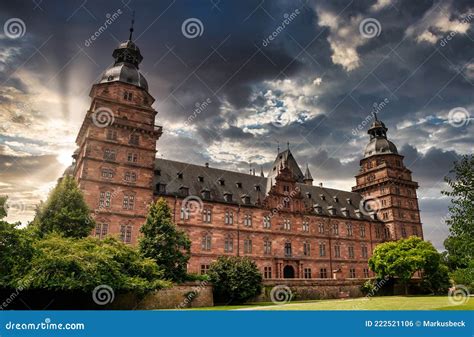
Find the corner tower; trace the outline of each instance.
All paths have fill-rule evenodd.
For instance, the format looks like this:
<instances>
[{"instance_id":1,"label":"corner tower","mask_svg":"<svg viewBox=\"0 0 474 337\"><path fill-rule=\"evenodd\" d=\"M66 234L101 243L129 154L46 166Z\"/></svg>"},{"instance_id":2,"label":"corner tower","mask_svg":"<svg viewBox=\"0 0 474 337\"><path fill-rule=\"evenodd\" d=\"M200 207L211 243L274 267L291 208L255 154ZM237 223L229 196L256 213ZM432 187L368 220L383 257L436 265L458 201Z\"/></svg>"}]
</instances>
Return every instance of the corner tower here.
<instances>
[{"instance_id":1,"label":"corner tower","mask_svg":"<svg viewBox=\"0 0 474 337\"><path fill-rule=\"evenodd\" d=\"M154 125L157 112L151 107L155 99L149 94L147 81L139 71L139 65L143 58L138 47L132 40L133 25L129 39L118 46L113 52L114 64L104 72L99 82L93 85L90 94L91 102L76 140L78 148L75 153L75 162L74 175L85 196L85 200L93 212L92 216L97 223L97 227L92 234L98 237L103 237L108 234L114 235L127 243L135 243L141 226L145 220L148 206L153 200L153 183L156 143L162 132L162 128Z\"/></svg>"},{"instance_id":2,"label":"corner tower","mask_svg":"<svg viewBox=\"0 0 474 337\"><path fill-rule=\"evenodd\" d=\"M365 198L374 200L375 208L378 218L386 224L386 238L395 240L413 235L423 237L422 227L416 192L418 184L412 180L411 171L404 166L403 156L399 154L396 147L387 137L387 129L384 123L376 117L368 131L370 138L364 152L364 157L360 162L360 169L356 177L356 186L352 188L353 192L358 192Z\"/></svg>"}]
</instances>

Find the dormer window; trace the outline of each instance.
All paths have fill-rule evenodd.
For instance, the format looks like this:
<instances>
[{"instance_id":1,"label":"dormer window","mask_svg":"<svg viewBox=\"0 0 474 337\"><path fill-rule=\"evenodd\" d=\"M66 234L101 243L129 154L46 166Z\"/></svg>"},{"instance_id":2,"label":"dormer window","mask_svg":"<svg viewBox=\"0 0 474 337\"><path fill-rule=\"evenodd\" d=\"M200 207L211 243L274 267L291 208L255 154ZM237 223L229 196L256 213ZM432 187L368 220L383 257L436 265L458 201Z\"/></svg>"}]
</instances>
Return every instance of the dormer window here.
<instances>
[{"instance_id":1,"label":"dormer window","mask_svg":"<svg viewBox=\"0 0 474 337\"><path fill-rule=\"evenodd\" d=\"M206 189L205 189L201 191L202 198L205 199L210 199L210 191Z\"/></svg>"},{"instance_id":2,"label":"dormer window","mask_svg":"<svg viewBox=\"0 0 474 337\"><path fill-rule=\"evenodd\" d=\"M339 201L337 196L333 196L333 198L334 202L338 203L338 201Z\"/></svg>"},{"instance_id":3,"label":"dormer window","mask_svg":"<svg viewBox=\"0 0 474 337\"><path fill-rule=\"evenodd\" d=\"M202 176L198 176L198 181L200 182L204 182L204 177Z\"/></svg>"},{"instance_id":4,"label":"dormer window","mask_svg":"<svg viewBox=\"0 0 474 337\"><path fill-rule=\"evenodd\" d=\"M182 172L178 172L177 175L178 179L183 179L183 173Z\"/></svg>"},{"instance_id":5,"label":"dormer window","mask_svg":"<svg viewBox=\"0 0 474 337\"><path fill-rule=\"evenodd\" d=\"M161 170L159 169L155 169L154 172L155 175L157 176L161 176Z\"/></svg>"},{"instance_id":6,"label":"dormer window","mask_svg":"<svg viewBox=\"0 0 474 337\"><path fill-rule=\"evenodd\" d=\"M325 195L321 194L320 195L321 200L324 200L322 201L326 200Z\"/></svg>"},{"instance_id":7,"label":"dormer window","mask_svg":"<svg viewBox=\"0 0 474 337\"><path fill-rule=\"evenodd\" d=\"M166 192L166 184L161 183L157 183L156 185L156 189L159 195L160 194L165 194Z\"/></svg>"},{"instance_id":8,"label":"dormer window","mask_svg":"<svg viewBox=\"0 0 474 337\"><path fill-rule=\"evenodd\" d=\"M342 208L341 211L343 215L347 217L348 215L349 217L349 212L347 208Z\"/></svg>"},{"instance_id":9,"label":"dormer window","mask_svg":"<svg viewBox=\"0 0 474 337\"><path fill-rule=\"evenodd\" d=\"M349 198L346 199L346 200L349 205L352 205L352 200Z\"/></svg>"},{"instance_id":10,"label":"dormer window","mask_svg":"<svg viewBox=\"0 0 474 337\"><path fill-rule=\"evenodd\" d=\"M189 188L185 186L181 186L179 189L179 192L181 196L185 197L189 195Z\"/></svg>"},{"instance_id":11,"label":"dormer window","mask_svg":"<svg viewBox=\"0 0 474 337\"><path fill-rule=\"evenodd\" d=\"M329 206L328 209L328 210L330 214L330 215L334 215L336 214L336 210L333 206Z\"/></svg>"},{"instance_id":12,"label":"dormer window","mask_svg":"<svg viewBox=\"0 0 474 337\"><path fill-rule=\"evenodd\" d=\"M250 196L246 195L245 195L241 197L243 203L247 205L250 204Z\"/></svg>"},{"instance_id":13,"label":"dormer window","mask_svg":"<svg viewBox=\"0 0 474 337\"><path fill-rule=\"evenodd\" d=\"M254 185L255 191L261 191L261 189L260 185Z\"/></svg>"},{"instance_id":14,"label":"dormer window","mask_svg":"<svg viewBox=\"0 0 474 337\"><path fill-rule=\"evenodd\" d=\"M224 194L224 200L227 202L232 202L232 194L227 192L225 193Z\"/></svg>"},{"instance_id":15,"label":"dormer window","mask_svg":"<svg viewBox=\"0 0 474 337\"><path fill-rule=\"evenodd\" d=\"M218 183L219 185L224 186L225 184L225 180L221 178L219 180L218 178Z\"/></svg>"},{"instance_id":16,"label":"dormer window","mask_svg":"<svg viewBox=\"0 0 474 337\"><path fill-rule=\"evenodd\" d=\"M306 193L306 197L309 199L313 198L312 197L311 193L307 192Z\"/></svg>"},{"instance_id":17,"label":"dormer window","mask_svg":"<svg viewBox=\"0 0 474 337\"><path fill-rule=\"evenodd\" d=\"M355 212L356 217L361 218L362 216L362 214L360 210L358 209L356 209Z\"/></svg>"},{"instance_id":18,"label":"dormer window","mask_svg":"<svg viewBox=\"0 0 474 337\"><path fill-rule=\"evenodd\" d=\"M240 189L241 187L242 189L242 183L241 182L237 182L236 185L236 187Z\"/></svg>"},{"instance_id":19,"label":"dormer window","mask_svg":"<svg viewBox=\"0 0 474 337\"><path fill-rule=\"evenodd\" d=\"M322 208L319 204L315 204L313 207L314 210L316 214L322 214Z\"/></svg>"}]
</instances>

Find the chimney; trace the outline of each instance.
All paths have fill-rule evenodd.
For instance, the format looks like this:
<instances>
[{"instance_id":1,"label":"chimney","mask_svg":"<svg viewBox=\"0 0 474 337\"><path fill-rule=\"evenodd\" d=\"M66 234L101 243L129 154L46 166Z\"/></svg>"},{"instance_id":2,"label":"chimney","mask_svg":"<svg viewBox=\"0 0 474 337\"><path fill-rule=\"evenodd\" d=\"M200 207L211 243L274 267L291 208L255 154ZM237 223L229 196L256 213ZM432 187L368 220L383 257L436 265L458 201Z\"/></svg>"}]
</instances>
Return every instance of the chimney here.
<instances>
[{"instance_id":1,"label":"chimney","mask_svg":"<svg viewBox=\"0 0 474 337\"><path fill-rule=\"evenodd\" d=\"M206 169L207 168L209 168L209 163L207 161L205 164Z\"/></svg>"},{"instance_id":2,"label":"chimney","mask_svg":"<svg viewBox=\"0 0 474 337\"><path fill-rule=\"evenodd\" d=\"M321 181L319 184L320 187L323 187L323 183Z\"/></svg>"}]
</instances>

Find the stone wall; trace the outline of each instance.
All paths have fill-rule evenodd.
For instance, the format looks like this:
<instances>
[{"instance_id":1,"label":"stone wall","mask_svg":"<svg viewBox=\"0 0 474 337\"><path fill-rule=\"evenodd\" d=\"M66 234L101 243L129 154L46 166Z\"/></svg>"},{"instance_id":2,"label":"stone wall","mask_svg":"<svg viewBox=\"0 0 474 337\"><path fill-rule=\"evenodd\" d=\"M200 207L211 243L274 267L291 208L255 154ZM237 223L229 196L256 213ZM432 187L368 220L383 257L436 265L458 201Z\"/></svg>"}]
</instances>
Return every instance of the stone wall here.
<instances>
[{"instance_id":1,"label":"stone wall","mask_svg":"<svg viewBox=\"0 0 474 337\"><path fill-rule=\"evenodd\" d=\"M273 287L280 285L284 285L290 288L292 295L292 300L305 300L328 299L355 297L360 297L364 296L360 289L365 280L341 280L327 279L315 280L293 279L294 280L287 279L285 280L268 280L264 281L264 287L261 295L253 300L257 302L264 301L266 302L271 301L270 294Z\"/></svg>"},{"instance_id":2,"label":"stone wall","mask_svg":"<svg viewBox=\"0 0 474 337\"><path fill-rule=\"evenodd\" d=\"M214 305L213 298L213 291L212 286L206 282L188 282L183 284L177 285L171 288L157 291L148 294L143 298L139 298L135 295L131 294L119 294L115 299L106 309L123 309L143 310L166 309L182 309L200 307L211 307Z\"/></svg>"}]
</instances>

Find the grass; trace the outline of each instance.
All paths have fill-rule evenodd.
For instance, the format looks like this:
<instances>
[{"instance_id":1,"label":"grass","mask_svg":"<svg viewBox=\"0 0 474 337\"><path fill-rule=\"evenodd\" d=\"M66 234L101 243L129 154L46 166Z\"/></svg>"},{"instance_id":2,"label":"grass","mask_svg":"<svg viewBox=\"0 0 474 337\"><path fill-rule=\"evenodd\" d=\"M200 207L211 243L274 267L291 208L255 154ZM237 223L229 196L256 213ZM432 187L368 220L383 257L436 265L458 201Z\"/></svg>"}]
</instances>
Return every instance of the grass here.
<instances>
[{"instance_id":1,"label":"grass","mask_svg":"<svg viewBox=\"0 0 474 337\"><path fill-rule=\"evenodd\" d=\"M321 300L314 301L292 302L282 305L276 305L270 302L260 303L253 303L244 305L232 306L221 306L201 308L197 308L192 310L474 310L474 299L472 296L464 305L453 305L449 300L448 296L388 296L384 297L361 298L351 299Z\"/></svg>"}]
</instances>

